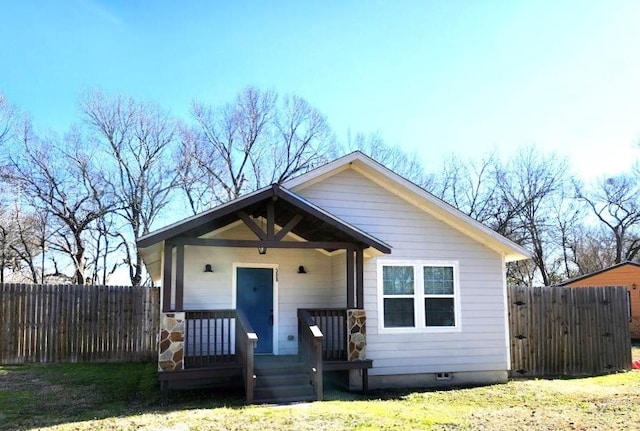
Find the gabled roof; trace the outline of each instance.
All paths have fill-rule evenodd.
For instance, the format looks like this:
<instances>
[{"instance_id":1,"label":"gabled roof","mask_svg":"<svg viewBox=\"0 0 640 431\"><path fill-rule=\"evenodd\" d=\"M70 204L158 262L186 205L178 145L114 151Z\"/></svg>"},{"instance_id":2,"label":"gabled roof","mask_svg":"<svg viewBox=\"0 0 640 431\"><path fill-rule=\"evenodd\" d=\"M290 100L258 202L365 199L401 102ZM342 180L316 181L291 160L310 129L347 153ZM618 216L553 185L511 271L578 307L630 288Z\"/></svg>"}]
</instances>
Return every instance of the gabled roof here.
<instances>
[{"instance_id":1,"label":"gabled roof","mask_svg":"<svg viewBox=\"0 0 640 431\"><path fill-rule=\"evenodd\" d=\"M632 266L640 269L640 264L633 262L625 261L627 262L623 262L611 266L585 275L579 276L557 284L557 286L564 286L586 279L611 271L627 266Z\"/></svg>"},{"instance_id":2,"label":"gabled roof","mask_svg":"<svg viewBox=\"0 0 640 431\"><path fill-rule=\"evenodd\" d=\"M289 232L305 241L332 243L348 243L359 244L364 247L371 247L382 253L388 254L392 251L389 245L354 226L342 220L296 194L277 184L274 184L194 216L183 220L143 236L138 240L137 245L152 277L157 278L159 274L163 242L178 238L197 238L241 220L241 213L257 218L268 218L268 202L276 202L276 209L273 214L275 225L282 227L288 224L294 217L298 218Z\"/></svg>"},{"instance_id":3,"label":"gabled roof","mask_svg":"<svg viewBox=\"0 0 640 431\"><path fill-rule=\"evenodd\" d=\"M528 259L532 254L524 248L467 215L408 180L390 170L359 151L355 151L307 173L283 183L289 189L295 192L300 191L312 185L347 169L353 169L382 187L399 196L439 220L504 256L506 262Z\"/></svg>"}]
</instances>

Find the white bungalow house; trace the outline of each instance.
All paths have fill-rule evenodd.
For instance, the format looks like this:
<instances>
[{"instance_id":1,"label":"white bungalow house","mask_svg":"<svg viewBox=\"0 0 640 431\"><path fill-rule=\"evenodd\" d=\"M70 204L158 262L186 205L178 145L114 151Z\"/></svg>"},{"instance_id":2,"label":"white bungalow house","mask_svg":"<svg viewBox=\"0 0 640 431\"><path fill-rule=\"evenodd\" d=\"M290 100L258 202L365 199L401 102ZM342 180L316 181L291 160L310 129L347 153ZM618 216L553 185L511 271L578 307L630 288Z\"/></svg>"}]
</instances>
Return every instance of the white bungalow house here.
<instances>
[{"instance_id":1,"label":"white bungalow house","mask_svg":"<svg viewBox=\"0 0 640 431\"><path fill-rule=\"evenodd\" d=\"M150 273L162 286L162 316L159 352L159 376L164 391L190 383L204 384L219 376L235 376L245 384L247 402L322 399L322 372L345 369L351 389L421 386L483 384L506 381L510 369L505 263L529 258L529 252L357 151L287 182L275 184L144 236L137 243Z\"/></svg>"}]
</instances>

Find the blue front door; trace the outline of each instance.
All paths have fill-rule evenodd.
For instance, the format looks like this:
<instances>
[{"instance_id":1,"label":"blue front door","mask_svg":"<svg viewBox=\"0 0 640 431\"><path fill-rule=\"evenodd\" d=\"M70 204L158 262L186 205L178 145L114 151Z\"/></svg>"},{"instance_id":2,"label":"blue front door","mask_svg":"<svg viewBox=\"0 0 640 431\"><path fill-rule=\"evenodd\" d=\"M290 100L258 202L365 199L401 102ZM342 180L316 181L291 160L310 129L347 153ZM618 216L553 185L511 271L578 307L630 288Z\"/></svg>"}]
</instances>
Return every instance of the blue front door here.
<instances>
[{"instance_id":1,"label":"blue front door","mask_svg":"<svg viewBox=\"0 0 640 431\"><path fill-rule=\"evenodd\" d=\"M273 268L251 268L239 267L237 270L237 308L243 311L258 337L258 343L254 353L273 353Z\"/></svg>"}]
</instances>

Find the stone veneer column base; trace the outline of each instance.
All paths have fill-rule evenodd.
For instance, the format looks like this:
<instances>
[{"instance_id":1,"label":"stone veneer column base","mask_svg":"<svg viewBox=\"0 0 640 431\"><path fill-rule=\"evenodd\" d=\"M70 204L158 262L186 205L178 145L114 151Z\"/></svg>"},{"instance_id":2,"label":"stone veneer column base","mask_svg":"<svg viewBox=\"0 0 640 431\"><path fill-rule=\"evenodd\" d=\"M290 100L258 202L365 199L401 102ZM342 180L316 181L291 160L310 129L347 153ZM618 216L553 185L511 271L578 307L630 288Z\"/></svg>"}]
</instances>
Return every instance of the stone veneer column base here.
<instances>
[{"instance_id":1,"label":"stone veneer column base","mask_svg":"<svg viewBox=\"0 0 640 431\"><path fill-rule=\"evenodd\" d=\"M183 354L184 348L185 316L185 312L175 312L173 313L161 313L158 368L158 371L176 371L184 369L184 361Z\"/></svg>"},{"instance_id":2,"label":"stone veneer column base","mask_svg":"<svg viewBox=\"0 0 640 431\"><path fill-rule=\"evenodd\" d=\"M349 309L347 312L347 326L348 348L348 361L354 361L366 359L366 314L364 310L358 309Z\"/></svg>"}]
</instances>

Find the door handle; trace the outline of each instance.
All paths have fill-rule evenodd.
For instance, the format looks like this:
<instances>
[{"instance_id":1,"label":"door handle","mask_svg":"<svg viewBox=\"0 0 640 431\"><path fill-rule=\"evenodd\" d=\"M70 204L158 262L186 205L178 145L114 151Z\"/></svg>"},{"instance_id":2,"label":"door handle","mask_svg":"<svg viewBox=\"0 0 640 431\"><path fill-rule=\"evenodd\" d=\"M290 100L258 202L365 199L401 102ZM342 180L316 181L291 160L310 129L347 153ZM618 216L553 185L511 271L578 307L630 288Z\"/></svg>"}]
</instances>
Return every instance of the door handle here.
<instances>
[{"instance_id":1,"label":"door handle","mask_svg":"<svg viewBox=\"0 0 640 431\"><path fill-rule=\"evenodd\" d=\"M269 316L269 322L271 326L273 326L274 320L273 313L271 312Z\"/></svg>"}]
</instances>

